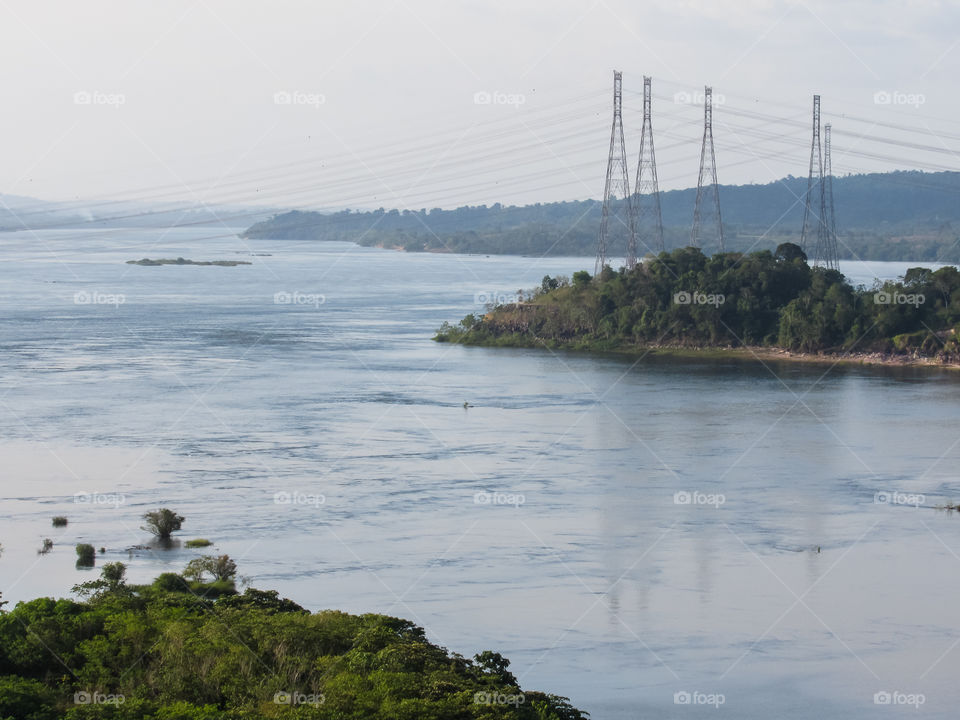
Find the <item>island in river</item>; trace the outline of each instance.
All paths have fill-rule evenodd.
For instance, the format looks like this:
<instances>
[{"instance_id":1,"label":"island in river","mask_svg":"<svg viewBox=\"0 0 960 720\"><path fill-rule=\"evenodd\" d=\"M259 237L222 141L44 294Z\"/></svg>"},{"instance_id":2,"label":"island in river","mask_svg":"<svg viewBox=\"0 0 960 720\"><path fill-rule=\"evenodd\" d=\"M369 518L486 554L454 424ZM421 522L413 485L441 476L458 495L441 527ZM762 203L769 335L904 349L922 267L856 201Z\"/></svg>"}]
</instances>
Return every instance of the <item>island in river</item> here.
<instances>
[{"instance_id":1,"label":"island in river","mask_svg":"<svg viewBox=\"0 0 960 720\"><path fill-rule=\"evenodd\" d=\"M130 260L126 263L144 266L177 265L216 266L231 267L241 265L249 265L253 263L247 261L229 260L203 261L196 261L180 257L173 259L153 259L145 258L138 260Z\"/></svg>"},{"instance_id":2,"label":"island in river","mask_svg":"<svg viewBox=\"0 0 960 720\"><path fill-rule=\"evenodd\" d=\"M559 348L619 352L733 353L750 357L907 364L960 365L957 329L960 324L960 271L955 267L909 269L899 281L854 288L838 270L810 265L804 252L796 244L784 243L773 252L703 254L701 250L690 247L648 256L634 268L615 271L608 266L593 278L587 271L574 272L572 279L544 277L541 286L513 303L494 306L484 316L468 315L456 325L444 324L433 339L470 345Z\"/></svg>"}]
</instances>

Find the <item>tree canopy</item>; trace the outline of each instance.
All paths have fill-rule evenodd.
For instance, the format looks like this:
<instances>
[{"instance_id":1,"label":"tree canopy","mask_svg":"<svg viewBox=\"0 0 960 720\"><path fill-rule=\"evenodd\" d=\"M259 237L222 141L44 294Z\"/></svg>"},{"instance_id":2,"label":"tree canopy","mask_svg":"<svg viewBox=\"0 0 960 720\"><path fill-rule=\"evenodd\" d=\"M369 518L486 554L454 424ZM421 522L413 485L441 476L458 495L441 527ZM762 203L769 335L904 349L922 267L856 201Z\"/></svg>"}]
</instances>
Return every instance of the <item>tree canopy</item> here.
<instances>
[{"instance_id":1,"label":"tree canopy","mask_svg":"<svg viewBox=\"0 0 960 720\"><path fill-rule=\"evenodd\" d=\"M274 592L248 588L243 594L225 593L214 599L197 593L179 576L169 572L150 585L127 585L121 563L106 564L100 580L83 584L90 590L85 601L43 598L18 603L12 611L0 613L0 718L6 720L253 720L272 718L332 720L580 720L587 716L571 706L565 698L521 689L502 655L487 650L471 660L429 642L422 629L403 619L374 614L352 615L336 611L309 612Z\"/></svg>"},{"instance_id":2,"label":"tree canopy","mask_svg":"<svg viewBox=\"0 0 960 720\"><path fill-rule=\"evenodd\" d=\"M794 244L782 244L773 252L703 254L701 250L689 247L647 258L632 271L606 269L593 279L584 271L575 274L573 283L546 277L527 301L494 307L480 319L472 314L455 326L445 324L437 333L436 340L477 344L616 349L657 346L720 347L759 346L805 352L899 353L951 361L960 359L957 331L960 320L960 271L951 265L937 270L911 268L900 282L880 283L871 288L852 287L838 271L809 266L801 249Z\"/></svg>"}]
</instances>

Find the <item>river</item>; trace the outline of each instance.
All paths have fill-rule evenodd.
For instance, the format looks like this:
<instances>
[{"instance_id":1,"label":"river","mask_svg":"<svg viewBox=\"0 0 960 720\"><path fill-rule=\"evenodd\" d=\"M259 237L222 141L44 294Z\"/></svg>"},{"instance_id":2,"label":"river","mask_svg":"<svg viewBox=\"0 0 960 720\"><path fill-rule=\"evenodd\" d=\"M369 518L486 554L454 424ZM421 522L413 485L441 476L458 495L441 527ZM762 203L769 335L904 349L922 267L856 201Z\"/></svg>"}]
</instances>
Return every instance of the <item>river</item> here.
<instances>
[{"instance_id":1,"label":"river","mask_svg":"<svg viewBox=\"0 0 960 720\"><path fill-rule=\"evenodd\" d=\"M592 268L592 259L412 254L338 244L256 241L183 228L174 230L43 231L0 235L0 468L0 587L6 600L67 595L72 585L93 575L73 568L75 542L105 547L104 560L122 560L136 583L182 568L199 550L127 551L148 541L138 519L146 510L168 505L186 517L181 538L206 537L237 561L242 575L307 607L401 615L423 626L431 640L466 655L492 648L507 656L523 686L563 694L598 720L703 715L743 718L872 718L883 712L952 718L959 701L960 635L954 602L960 595L960 517L933 506L960 497L959 376L949 371L720 360L675 360L452 346L430 342L438 325L483 308L476 303L537 285L542 277ZM913 263L843 263L855 283L898 276ZM127 259L174 257L251 261L238 267L135 266ZM47 536L56 544L48 555L35 552ZM53 515L68 516L67 528L51 528Z\"/></svg>"}]
</instances>

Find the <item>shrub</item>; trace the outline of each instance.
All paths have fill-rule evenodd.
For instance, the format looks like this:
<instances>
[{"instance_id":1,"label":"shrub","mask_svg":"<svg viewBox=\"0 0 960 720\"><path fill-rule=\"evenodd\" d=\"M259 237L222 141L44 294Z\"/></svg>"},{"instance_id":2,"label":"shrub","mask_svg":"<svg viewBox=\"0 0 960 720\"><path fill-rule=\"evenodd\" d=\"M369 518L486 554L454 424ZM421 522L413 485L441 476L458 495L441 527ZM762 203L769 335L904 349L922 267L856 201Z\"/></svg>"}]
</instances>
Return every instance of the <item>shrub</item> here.
<instances>
[{"instance_id":1,"label":"shrub","mask_svg":"<svg viewBox=\"0 0 960 720\"><path fill-rule=\"evenodd\" d=\"M184 544L188 548L192 548L207 547L212 545L212 541L204 538L198 538L189 540Z\"/></svg>"},{"instance_id":2,"label":"shrub","mask_svg":"<svg viewBox=\"0 0 960 720\"><path fill-rule=\"evenodd\" d=\"M141 528L164 540L169 539L172 533L181 529L184 518L169 509L162 508L155 511L151 511L144 514L143 518L146 524Z\"/></svg>"},{"instance_id":3,"label":"shrub","mask_svg":"<svg viewBox=\"0 0 960 720\"><path fill-rule=\"evenodd\" d=\"M65 527L68 523L68 519L64 516L56 516L52 518L52 527Z\"/></svg>"},{"instance_id":4,"label":"shrub","mask_svg":"<svg viewBox=\"0 0 960 720\"><path fill-rule=\"evenodd\" d=\"M226 554L218 556L208 555L193 559L188 563L183 572L184 577L199 582L203 582L207 574L211 575L213 581L231 581L235 578L237 570L237 564Z\"/></svg>"},{"instance_id":5,"label":"shrub","mask_svg":"<svg viewBox=\"0 0 960 720\"><path fill-rule=\"evenodd\" d=\"M125 579L126 566L120 562L112 562L104 565L101 569L101 575L99 579L85 582L72 587L72 591L83 597L89 596L94 599L100 599L108 593L116 593L127 590Z\"/></svg>"},{"instance_id":6,"label":"shrub","mask_svg":"<svg viewBox=\"0 0 960 720\"><path fill-rule=\"evenodd\" d=\"M306 609L288 598L280 598L278 592L274 590L268 591L263 591L252 588L247 588L242 595L229 596L219 599L216 606L240 609L253 608L271 613L278 612L294 612L309 613Z\"/></svg>"},{"instance_id":7,"label":"shrub","mask_svg":"<svg viewBox=\"0 0 960 720\"><path fill-rule=\"evenodd\" d=\"M153 581L152 586L156 589L168 592L188 592L189 586L184 577L176 573L168 572L160 575Z\"/></svg>"},{"instance_id":8,"label":"shrub","mask_svg":"<svg viewBox=\"0 0 960 720\"><path fill-rule=\"evenodd\" d=\"M95 549L92 545L82 543L76 545L77 558L77 566L82 567L92 567L95 563Z\"/></svg>"},{"instance_id":9,"label":"shrub","mask_svg":"<svg viewBox=\"0 0 960 720\"><path fill-rule=\"evenodd\" d=\"M112 588L116 588L124 583L125 579L126 565L121 562L112 562L107 564L102 567L101 572L102 577Z\"/></svg>"},{"instance_id":10,"label":"shrub","mask_svg":"<svg viewBox=\"0 0 960 720\"><path fill-rule=\"evenodd\" d=\"M198 598L205 600L215 600L224 597L236 595L237 592L235 584L232 580L219 580L207 583L205 582L194 582L189 585L190 592Z\"/></svg>"}]
</instances>

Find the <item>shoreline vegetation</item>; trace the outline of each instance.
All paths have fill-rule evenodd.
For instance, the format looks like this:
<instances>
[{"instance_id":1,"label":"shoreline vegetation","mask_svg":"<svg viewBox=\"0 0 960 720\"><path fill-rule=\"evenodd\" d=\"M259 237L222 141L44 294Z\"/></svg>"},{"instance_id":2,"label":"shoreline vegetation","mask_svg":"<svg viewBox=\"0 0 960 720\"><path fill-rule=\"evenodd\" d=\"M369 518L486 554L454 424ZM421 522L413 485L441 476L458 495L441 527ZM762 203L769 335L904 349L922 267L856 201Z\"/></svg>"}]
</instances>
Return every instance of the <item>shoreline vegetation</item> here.
<instances>
[{"instance_id":1,"label":"shoreline vegetation","mask_svg":"<svg viewBox=\"0 0 960 720\"><path fill-rule=\"evenodd\" d=\"M523 349L545 349L561 351L621 355L629 357L670 358L693 360L715 359L748 362L785 362L801 364L815 364L835 366L876 366L914 368L960 369L960 360L946 361L926 357L891 353L824 352L816 353L795 352L778 348L758 346L703 346L636 345L606 348L569 344L555 344L532 338L530 342L523 342L523 338L511 338L514 342L465 342L458 340L449 340L436 336L435 341L475 346Z\"/></svg>"},{"instance_id":2,"label":"shoreline vegetation","mask_svg":"<svg viewBox=\"0 0 960 720\"><path fill-rule=\"evenodd\" d=\"M910 268L899 282L876 283L872 288L851 286L840 272L810 265L799 246L786 242L772 252L706 254L692 247L647 256L635 269L614 271L608 265L596 278L581 270L570 278L545 276L539 288L515 298L515 302L488 307L484 315L469 314L456 325L443 323L433 340L475 346L541 348L646 355L734 358L751 360L863 365L960 367L960 273L953 265L938 269Z\"/></svg>"},{"instance_id":3,"label":"shoreline vegetation","mask_svg":"<svg viewBox=\"0 0 960 720\"><path fill-rule=\"evenodd\" d=\"M82 600L42 598L17 603L13 609L0 608L0 718L22 720L367 720L423 719L586 720L588 715L570 705L566 697L522 689L502 654L486 650L469 659L428 641L423 629L406 620L379 614L353 615L331 609L312 613L276 592L248 588L239 594L233 582L237 567L226 555L193 559L182 573L167 572L145 585L127 584L123 563L105 564L100 578L73 587Z\"/></svg>"}]
</instances>

